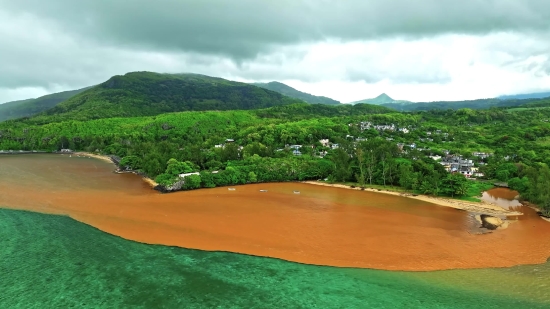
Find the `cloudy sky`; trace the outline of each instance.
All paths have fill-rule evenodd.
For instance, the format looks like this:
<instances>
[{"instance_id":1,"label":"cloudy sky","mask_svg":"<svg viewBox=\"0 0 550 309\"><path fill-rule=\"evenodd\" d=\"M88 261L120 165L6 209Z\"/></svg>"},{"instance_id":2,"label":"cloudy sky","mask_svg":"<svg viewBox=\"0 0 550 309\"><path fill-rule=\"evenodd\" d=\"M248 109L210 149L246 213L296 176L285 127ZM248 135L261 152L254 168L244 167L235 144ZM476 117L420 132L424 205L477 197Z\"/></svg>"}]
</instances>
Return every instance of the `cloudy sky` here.
<instances>
[{"instance_id":1,"label":"cloudy sky","mask_svg":"<svg viewBox=\"0 0 550 309\"><path fill-rule=\"evenodd\" d=\"M0 0L0 102L35 97L49 93L80 88L106 81L110 76L133 71L151 71L172 73L193 72L241 81L282 81L300 90L346 102L373 97L385 92L394 98L421 101L476 99L508 94L550 91L550 0L226 0Z\"/></svg>"}]
</instances>

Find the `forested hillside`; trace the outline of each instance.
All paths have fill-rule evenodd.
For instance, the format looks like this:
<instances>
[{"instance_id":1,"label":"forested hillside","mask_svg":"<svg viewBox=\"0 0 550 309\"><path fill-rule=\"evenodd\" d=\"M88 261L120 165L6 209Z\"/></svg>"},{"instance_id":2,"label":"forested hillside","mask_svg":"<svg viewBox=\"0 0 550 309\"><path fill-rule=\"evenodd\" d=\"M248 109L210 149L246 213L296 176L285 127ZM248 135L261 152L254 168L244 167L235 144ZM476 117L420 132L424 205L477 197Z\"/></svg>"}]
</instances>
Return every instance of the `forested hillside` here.
<instances>
[{"instance_id":1,"label":"forested hillside","mask_svg":"<svg viewBox=\"0 0 550 309\"><path fill-rule=\"evenodd\" d=\"M430 102L408 103L399 103L381 104L383 106L400 111L408 112L413 111L441 110L452 109L456 110L465 108L474 109L488 109L492 107L516 107L530 103L537 104L543 104L550 102L550 98L511 99L503 100L494 98L492 99L484 99L460 101L442 101Z\"/></svg>"},{"instance_id":2,"label":"forested hillside","mask_svg":"<svg viewBox=\"0 0 550 309\"><path fill-rule=\"evenodd\" d=\"M243 110L263 108L300 102L295 99L289 98L275 92L251 85L197 74L163 74L147 72L135 72L120 76L115 76L103 83L75 96L28 120L33 123L45 123L66 120L84 120L117 117L127 117L146 116L172 112L187 111L220 110Z\"/></svg>"},{"instance_id":3,"label":"forested hillside","mask_svg":"<svg viewBox=\"0 0 550 309\"><path fill-rule=\"evenodd\" d=\"M267 83L253 83L253 85L277 92L289 97L299 99L305 102L313 104L322 104L335 105L340 104L340 102L327 97L321 96L315 96L308 93L305 93L295 89L285 84L278 82L271 82Z\"/></svg>"},{"instance_id":4,"label":"forested hillside","mask_svg":"<svg viewBox=\"0 0 550 309\"><path fill-rule=\"evenodd\" d=\"M459 173L449 173L440 160L451 157L460 160L472 160L483 178L507 182L524 196L550 212L550 197L543 188L550 187L550 109L543 106L515 108L494 108L486 110L464 109L406 113L395 112L379 106L364 105L346 106L309 105L304 103L257 110L185 112L143 117L101 119L85 121L70 120L37 126L25 121L8 121L0 124L0 150L56 150L67 148L122 156L122 167L141 171L169 188L189 189L255 182L303 180L328 178L333 181L355 181L359 183L401 187L412 192L437 195L466 196L477 182L469 181ZM185 180L177 176L188 172L201 172Z\"/></svg>"},{"instance_id":5,"label":"forested hillside","mask_svg":"<svg viewBox=\"0 0 550 309\"><path fill-rule=\"evenodd\" d=\"M503 100L518 99L527 99L546 98L550 98L550 92L540 92L536 93L530 93L524 94L508 95L500 96L497 98Z\"/></svg>"},{"instance_id":6,"label":"forested hillside","mask_svg":"<svg viewBox=\"0 0 550 309\"><path fill-rule=\"evenodd\" d=\"M35 99L31 99L16 101L0 104L0 121L25 117L29 117L44 111L53 107L61 102L66 100L90 88L89 87L77 90L66 91L43 96Z\"/></svg>"}]
</instances>

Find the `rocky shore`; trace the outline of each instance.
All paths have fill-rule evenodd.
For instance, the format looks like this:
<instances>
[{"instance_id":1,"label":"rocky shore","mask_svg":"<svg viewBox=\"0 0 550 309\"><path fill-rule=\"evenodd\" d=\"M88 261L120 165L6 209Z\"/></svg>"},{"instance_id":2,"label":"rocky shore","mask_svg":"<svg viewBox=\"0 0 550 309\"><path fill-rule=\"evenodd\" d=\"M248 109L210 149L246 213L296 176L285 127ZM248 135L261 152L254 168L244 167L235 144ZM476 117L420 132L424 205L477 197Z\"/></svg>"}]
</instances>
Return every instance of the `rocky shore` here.
<instances>
[{"instance_id":1,"label":"rocky shore","mask_svg":"<svg viewBox=\"0 0 550 309\"><path fill-rule=\"evenodd\" d=\"M476 220L481 223L481 226L486 229L491 230L504 229L508 227L509 223L509 221L496 217L488 215L482 214L480 215L476 215Z\"/></svg>"}]
</instances>

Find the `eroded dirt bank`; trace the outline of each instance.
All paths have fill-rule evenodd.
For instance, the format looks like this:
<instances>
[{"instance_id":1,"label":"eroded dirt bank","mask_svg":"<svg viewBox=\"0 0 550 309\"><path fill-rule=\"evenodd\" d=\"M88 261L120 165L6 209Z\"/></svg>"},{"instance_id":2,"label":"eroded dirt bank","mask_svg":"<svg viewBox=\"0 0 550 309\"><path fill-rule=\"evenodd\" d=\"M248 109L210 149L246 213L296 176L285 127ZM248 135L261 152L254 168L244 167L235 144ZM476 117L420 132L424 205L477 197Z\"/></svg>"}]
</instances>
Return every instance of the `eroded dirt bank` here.
<instances>
[{"instance_id":1,"label":"eroded dirt bank","mask_svg":"<svg viewBox=\"0 0 550 309\"><path fill-rule=\"evenodd\" d=\"M163 195L155 192L136 175L111 173L112 166L107 163L85 158L57 158L33 160L23 158L0 161L0 205L12 208L67 215L112 234L144 243L170 245L207 250L217 250L280 258L297 262L335 266L418 271L464 268L506 267L521 264L545 263L550 254L550 225L527 208L522 210L525 214L507 229L484 235L473 235L468 232L475 220L468 212L433 205L424 201L383 194L293 183L238 186L234 192L224 188L209 189Z\"/></svg>"}]
</instances>

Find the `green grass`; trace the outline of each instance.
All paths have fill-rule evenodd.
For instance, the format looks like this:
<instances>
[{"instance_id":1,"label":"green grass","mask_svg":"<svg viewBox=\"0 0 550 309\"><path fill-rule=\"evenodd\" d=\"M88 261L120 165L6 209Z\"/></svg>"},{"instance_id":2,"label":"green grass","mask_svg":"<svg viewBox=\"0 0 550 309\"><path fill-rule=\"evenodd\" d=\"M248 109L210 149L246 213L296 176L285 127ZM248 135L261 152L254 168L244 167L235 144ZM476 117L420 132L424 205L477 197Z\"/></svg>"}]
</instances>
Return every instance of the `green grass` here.
<instances>
[{"instance_id":1,"label":"green grass","mask_svg":"<svg viewBox=\"0 0 550 309\"><path fill-rule=\"evenodd\" d=\"M477 181L471 181L470 184L471 184L465 196L458 198L461 200L476 202L481 202L480 198L482 195L482 193L493 188L494 188L494 186L491 182L487 182L481 181L475 180Z\"/></svg>"},{"instance_id":2,"label":"green grass","mask_svg":"<svg viewBox=\"0 0 550 309\"><path fill-rule=\"evenodd\" d=\"M275 259L220 252L208 252L171 247L140 244L107 234L66 217L0 209L0 308L236 308L543 308L549 304L544 301L496 295L477 288L469 291L451 285L452 280L461 280L465 274L467 278L486 278L478 271L462 271L419 273L392 272L361 269L346 269L298 264ZM534 284L543 284L535 277Z\"/></svg>"}]
</instances>

